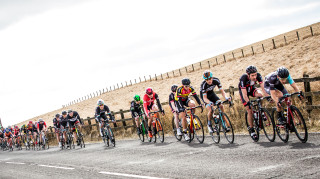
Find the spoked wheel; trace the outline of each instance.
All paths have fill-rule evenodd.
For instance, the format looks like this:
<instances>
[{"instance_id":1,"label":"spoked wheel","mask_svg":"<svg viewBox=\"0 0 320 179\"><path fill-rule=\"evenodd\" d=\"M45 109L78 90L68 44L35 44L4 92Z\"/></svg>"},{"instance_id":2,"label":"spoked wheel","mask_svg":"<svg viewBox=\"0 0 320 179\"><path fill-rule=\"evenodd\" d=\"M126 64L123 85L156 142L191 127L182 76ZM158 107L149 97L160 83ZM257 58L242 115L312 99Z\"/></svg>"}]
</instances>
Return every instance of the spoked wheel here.
<instances>
[{"instance_id":1,"label":"spoked wheel","mask_svg":"<svg viewBox=\"0 0 320 179\"><path fill-rule=\"evenodd\" d=\"M143 130L144 126L143 128L143 122L141 122L140 125L140 133L138 134L139 138L143 143L144 141L144 134Z\"/></svg>"},{"instance_id":2,"label":"spoked wheel","mask_svg":"<svg viewBox=\"0 0 320 179\"><path fill-rule=\"evenodd\" d=\"M263 130L265 134L265 135L270 142L274 142L276 136L275 131L275 125L274 121L269 112L265 109L261 109L261 119L263 126Z\"/></svg>"},{"instance_id":3,"label":"spoked wheel","mask_svg":"<svg viewBox=\"0 0 320 179\"><path fill-rule=\"evenodd\" d=\"M115 141L114 133L113 133L111 128L108 128L109 132L109 138L113 146L114 148L116 144Z\"/></svg>"},{"instance_id":4,"label":"spoked wheel","mask_svg":"<svg viewBox=\"0 0 320 179\"><path fill-rule=\"evenodd\" d=\"M221 127L224 133L225 137L230 144L232 144L234 141L234 132L232 124L229 118L225 113L221 113L222 118L221 121Z\"/></svg>"},{"instance_id":5,"label":"spoked wheel","mask_svg":"<svg viewBox=\"0 0 320 179\"><path fill-rule=\"evenodd\" d=\"M173 131L175 138L179 141L181 141L182 137L181 135L177 135L177 127L176 129L175 119L173 115L172 121L172 125ZM181 131L181 128L180 129Z\"/></svg>"},{"instance_id":6,"label":"spoked wheel","mask_svg":"<svg viewBox=\"0 0 320 179\"><path fill-rule=\"evenodd\" d=\"M145 136L145 140L148 141L149 141L148 131L147 127L148 128L147 122L144 118L142 121L142 126L141 131L144 136Z\"/></svg>"},{"instance_id":7,"label":"spoked wheel","mask_svg":"<svg viewBox=\"0 0 320 179\"><path fill-rule=\"evenodd\" d=\"M276 127L275 128L276 132L280 139L281 140L285 143L288 142L289 136L289 129L287 125L288 124L283 125L275 124ZM275 118L273 119L277 119L277 113L275 109L273 111L273 115L271 115ZM274 120L277 121L278 124L278 120Z\"/></svg>"},{"instance_id":8,"label":"spoked wheel","mask_svg":"<svg viewBox=\"0 0 320 179\"><path fill-rule=\"evenodd\" d=\"M162 124L160 120L160 119L157 118L156 121L156 127L157 133L156 138L157 136L162 144L164 141L164 133Z\"/></svg>"},{"instance_id":9,"label":"spoked wheel","mask_svg":"<svg viewBox=\"0 0 320 179\"><path fill-rule=\"evenodd\" d=\"M253 125L254 125L253 127L255 131L256 135L256 138L255 138L252 136L251 135L250 130L249 132L250 127L248 121L248 113L246 110L245 114L245 118L247 127L249 134L249 135L252 139L254 142L258 142L259 140L259 128L256 124L256 122L254 118L253 120Z\"/></svg>"},{"instance_id":10,"label":"spoked wheel","mask_svg":"<svg viewBox=\"0 0 320 179\"><path fill-rule=\"evenodd\" d=\"M220 131L221 125L220 121L216 118L214 119L213 120L214 125L213 128L213 133L210 133L210 135L213 141L217 144L220 142Z\"/></svg>"},{"instance_id":11,"label":"spoked wheel","mask_svg":"<svg viewBox=\"0 0 320 179\"><path fill-rule=\"evenodd\" d=\"M81 133L79 138L80 140L80 146L81 148L85 148L85 144L84 139L82 134Z\"/></svg>"},{"instance_id":12,"label":"spoked wheel","mask_svg":"<svg viewBox=\"0 0 320 179\"><path fill-rule=\"evenodd\" d=\"M202 143L204 142L204 131L202 123L198 116L194 115L193 122L193 126L194 134L199 142Z\"/></svg>"},{"instance_id":13,"label":"spoked wheel","mask_svg":"<svg viewBox=\"0 0 320 179\"><path fill-rule=\"evenodd\" d=\"M306 143L308 139L308 133L304 118L303 117L299 110L295 106L291 106L292 115L291 122L294 128L295 133L298 138L302 143Z\"/></svg>"}]
</instances>

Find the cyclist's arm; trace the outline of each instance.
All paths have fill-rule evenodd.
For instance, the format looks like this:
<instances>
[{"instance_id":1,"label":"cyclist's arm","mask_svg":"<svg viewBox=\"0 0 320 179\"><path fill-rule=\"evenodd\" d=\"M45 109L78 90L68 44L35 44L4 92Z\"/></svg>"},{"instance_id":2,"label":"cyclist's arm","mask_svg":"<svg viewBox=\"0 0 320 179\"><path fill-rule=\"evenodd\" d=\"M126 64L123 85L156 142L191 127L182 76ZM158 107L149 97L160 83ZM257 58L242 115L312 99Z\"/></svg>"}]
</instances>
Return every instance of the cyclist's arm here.
<instances>
[{"instance_id":1,"label":"cyclist's arm","mask_svg":"<svg viewBox=\"0 0 320 179\"><path fill-rule=\"evenodd\" d=\"M227 100L228 98L226 95L226 94L223 88L222 87L220 88L219 89L223 97Z\"/></svg>"},{"instance_id":2,"label":"cyclist's arm","mask_svg":"<svg viewBox=\"0 0 320 179\"><path fill-rule=\"evenodd\" d=\"M196 100L199 105L201 105L201 102L198 96L195 91L191 86L190 89L191 87L191 92L193 96Z\"/></svg>"},{"instance_id":3,"label":"cyclist's arm","mask_svg":"<svg viewBox=\"0 0 320 179\"><path fill-rule=\"evenodd\" d=\"M272 89L274 90L270 90L271 97L273 101L274 101L277 105L279 100L276 95L276 90Z\"/></svg>"},{"instance_id":4,"label":"cyclist's arm","mask_svg":"<svg viewBox=\"0 0 320 179\"><path fill-rule=\"evenodd\" d=\"M204 102L208 104L212 102L207 98L207 93L203 93L203 98Z\"/></svg>"},{"instance_id":5,"label":"cyclist's arm","mask_svg":"<svg viewBox=\"0 0 320 179\"><path fill-rule=\"evenodd\" d=\"M295 91L295 92L299 92L300 91L297 85L295 84L297 83L292 83L291 85Z\"/></svg>"},{"instance_id":6,"label":"cyclist's arm","mask_svg":"<svg viewBox=\"0 0 320 179\"><path fill-rule=\"evenodd\" d=\"M157 94L155 94L156 102L157 100L157 105L159 106L159 110L162 111L162 108L159 98Z\"/></svg>"},{"instance_id":7,"label":"cyclist's arm","mask_svg":"<svg viewBox=\"0 0 320 179\"><path fill-rule=\"evenodd\" d=\"M247 91L246 88L242 89L241 87L241 90L243 97L246 102L249 102L249 99L247 95Z\"/></svg>"},{"instance_id":8,"label":"cyclist's arm","mask_svg":"<svg viewBox=\"0 0 320 179\"><path fill-rule=\"evenodd\" d=\"M260 84L260 88L262 89L263 95L264 96L269 96L269 94L265 91L264 87L264 83L266 82L262 81Z\"/></svg>"}]
</instances>

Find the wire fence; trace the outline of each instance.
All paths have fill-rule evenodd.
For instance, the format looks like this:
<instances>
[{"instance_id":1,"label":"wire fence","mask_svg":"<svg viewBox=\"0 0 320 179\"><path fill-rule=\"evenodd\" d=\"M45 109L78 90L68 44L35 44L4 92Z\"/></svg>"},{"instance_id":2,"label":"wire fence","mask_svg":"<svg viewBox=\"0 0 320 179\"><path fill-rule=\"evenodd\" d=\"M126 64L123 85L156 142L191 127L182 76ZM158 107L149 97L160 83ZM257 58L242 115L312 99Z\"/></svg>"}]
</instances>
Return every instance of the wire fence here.
<instances>
[{"instance_id":1,"label":"wire fence","mask_svg":"<svg viewBox=\"0 0 320 179\"><path fill-rule=\"evenodd\" d=\"M305 39L309 37L315 36L320 34L320 22L307 26L285 33L279 35L271 38L248 45L231 51L227 52L193 64L168 72L158 75L157 74L140 77L136 79L118 83L87 95L74 100L62 106L63 108L80 102L86 100L99 96L105 93L113 91L124 87L133 85L139 83L150 81L157 81L179 76L199 70L203 68L208 68L224 63L238 59L262 53L285 46L293 42Z\"/></svg>"}]
</instances>

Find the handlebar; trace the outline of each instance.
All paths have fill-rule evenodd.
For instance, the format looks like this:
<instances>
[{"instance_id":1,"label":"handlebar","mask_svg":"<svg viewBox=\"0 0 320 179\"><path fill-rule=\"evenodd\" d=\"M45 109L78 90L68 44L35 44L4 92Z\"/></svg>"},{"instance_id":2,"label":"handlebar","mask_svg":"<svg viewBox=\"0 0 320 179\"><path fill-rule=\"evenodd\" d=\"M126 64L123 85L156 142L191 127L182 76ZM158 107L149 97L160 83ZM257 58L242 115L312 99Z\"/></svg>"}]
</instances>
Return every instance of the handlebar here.
<instances>
[{"instance_id":1,"label":"handlebar","mask_svg":"<svg viewBox=\"0 0 320 179\"><path fill-rule=\"evenodd\" d=\"M271 98L271 96L266 96L264 97L258 97L257 99L253 100L251 100L251 103L258 102L263 101L261 100L267 99L267 100Z\"/></svg>"},{"instance_id":2,"label":"handlebar","mask_svg":"<svg viewBox=\"0 0 320 179\"><path fill-rule=\"evenodd\" d=\"M191 107L186 108L187 112L189 110L195 109L201 107L202 108L201 112L202 114L203 110L202 105L197 105L199 106Z\"/></svg>"},{"instance_id":3,"label":"handlebar","mask_svg":"<svg viewBox=\"0 0 320 179\"><path fill-rule=\"evenodd\" d=\"M298 92L292 93L291 94L287 94L283 95L284 96L279 98L279 102L283 100L288 97L294 96L295 95L299 95L304 96L302 91Z\"/></svg>"},{"instance_id":4,"label":"handlebar","mask_svg":"<svg viewBox=\"0 0 320 179\"><path fill-rule=\"evenodd\" d=\"M220 100L216 102L217 103L213 105L218 106L220 106L218 105L229 103L229 106L232 106L233 105L232 101L227 100L223 101Z\"/></svg>"}]
</instances>

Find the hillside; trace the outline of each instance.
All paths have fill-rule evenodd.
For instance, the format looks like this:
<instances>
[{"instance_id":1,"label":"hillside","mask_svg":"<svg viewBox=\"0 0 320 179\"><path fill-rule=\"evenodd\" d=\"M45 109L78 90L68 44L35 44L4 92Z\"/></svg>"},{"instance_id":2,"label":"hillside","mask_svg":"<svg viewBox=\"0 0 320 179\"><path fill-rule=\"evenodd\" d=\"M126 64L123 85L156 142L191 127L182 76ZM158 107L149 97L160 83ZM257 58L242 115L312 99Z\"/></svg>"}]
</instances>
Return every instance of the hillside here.
<instances>
[{"instance_id":1,"label":"hillside","mask_svg":"<svg viewBox=\"0 0 320 179\"><path fill-rule=\"evenodd\" d=\"M280 66L284 66L288 68L293 78L300 78L305 73L311 77L320 76L319 64L320 54L320 43L319 36L314 36L303 40L294 42L286 46L262 53L238 59L209 68L213 73L215 77L218 77L221 81L224 89L228 88L231 85L237 87L239 78L245 71L245 68L250 64L257 66L260 73L264 76L273 71ZM63 110L72 109L78 111L82 118L92 117L96 106L96 102L99 98L103 99L112 111L118 111L120 108L125 110L129 108L130 102L135 94L143 95L146 87L151 87L159 94L161 102L167 101L170 90L171 84L180 84L181 79L184 77L190 77L192 85L198 92L202 79L201 74L205 69L195 71L178 77L170 77L169 79L147 82L149 81L136 84L113 91L105 93L100 96L89 99L70 106L41 115L31 119L32 120L36 120L41 117L50 125L52 125L52 119L56 113L59 113ZM17 124L21 125L28 122L27 121Z\"/></svg>"}]
</instances>

